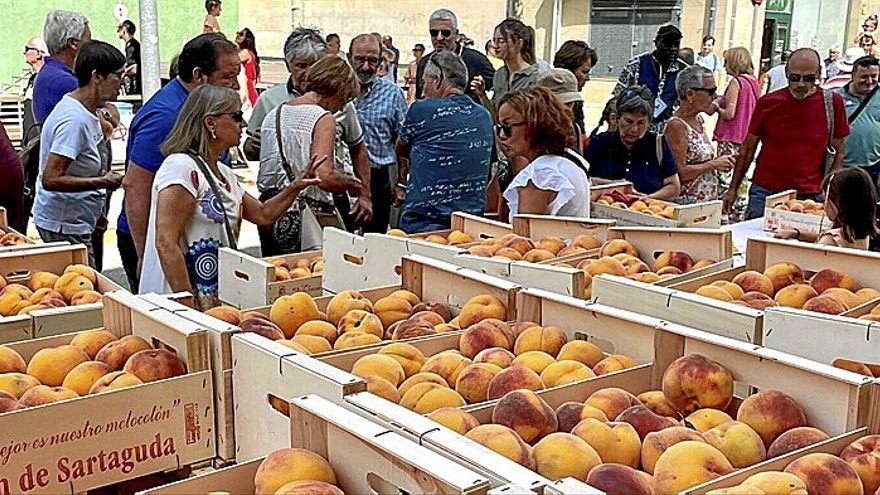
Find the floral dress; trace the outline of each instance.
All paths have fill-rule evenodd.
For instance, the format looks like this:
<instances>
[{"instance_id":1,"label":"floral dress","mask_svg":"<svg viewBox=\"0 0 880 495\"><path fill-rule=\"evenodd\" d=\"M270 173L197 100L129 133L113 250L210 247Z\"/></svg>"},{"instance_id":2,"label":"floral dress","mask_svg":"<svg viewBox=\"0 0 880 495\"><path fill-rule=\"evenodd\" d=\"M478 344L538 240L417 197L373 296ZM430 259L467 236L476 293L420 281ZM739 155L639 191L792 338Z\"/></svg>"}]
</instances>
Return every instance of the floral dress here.
<instances>
[{"instance_id":1,"label":"floral dress","mask_svg":"<svg viewBox=\"0 0 880 495\"><path fill-rule=\"evenodd\" d=\"M214 194L210 185L192 158L184 154L172 154L166 158L156 175L152 190L151 206L139 292L166 294L172 291L163 271L156 247L156 208L159 192L171 186L180 185L197 200L196 208L179 241L186 263L189 277L197 304L202 310L218 305L218 253L221 246L227 247L231 244L227 238L223 216L225 210L236 238L241 225L243 197L245 193L231 169L220 163L221 177L214 178L222 197L218 199Z\"/></svg>"},{"instance_id":2,"label":"floral dress","mask_svg":"<svg viewBox=\"0 0 880 495\"><path fill-rule=\"evenodd\" d=\"M681 181L681 193L676 202L680 204L690 204L718 200L718 177L713 173L709 172L689 181ZM688 164L699 164L714 159L714 149L711 142L704 132L698 131L690 126L687 122L677 117L673 117L669 120L676 119L683 123L687 129L687 140L688 146L686 158Z\"/></svg>"}]
</instances>

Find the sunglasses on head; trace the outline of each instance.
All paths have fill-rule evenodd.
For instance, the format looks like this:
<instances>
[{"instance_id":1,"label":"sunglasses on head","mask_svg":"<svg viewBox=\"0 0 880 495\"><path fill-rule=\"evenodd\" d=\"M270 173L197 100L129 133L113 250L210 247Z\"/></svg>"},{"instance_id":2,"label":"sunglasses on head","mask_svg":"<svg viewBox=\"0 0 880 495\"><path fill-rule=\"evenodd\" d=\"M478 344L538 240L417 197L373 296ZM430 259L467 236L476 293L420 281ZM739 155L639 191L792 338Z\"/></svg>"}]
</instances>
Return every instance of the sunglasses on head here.
<instances>
[{"instance_id":1,"label":"sunglasses on head","mask_svg":"<svg viewBox=\"0 0 880 495\"><path fill-rule=\"evenodd\" d=\"M789 74L788 77L789 82L797 83L802 81L806 83L815 83L817 79L817 75L813 74L799 75L801 74Z\"/></svg>"},{"instance_id":2,"label":"sunglasses on head","mask_svg":"<svg viewBox=\"0 0 880 495\"><path fill-rule=\"evenodd\" d=\"M435 38L439 35L442 34L444 38L448 38L452 36L452 31L448 29L431 29L429 30L430 36Z\"/></svg>"}]
</instances>

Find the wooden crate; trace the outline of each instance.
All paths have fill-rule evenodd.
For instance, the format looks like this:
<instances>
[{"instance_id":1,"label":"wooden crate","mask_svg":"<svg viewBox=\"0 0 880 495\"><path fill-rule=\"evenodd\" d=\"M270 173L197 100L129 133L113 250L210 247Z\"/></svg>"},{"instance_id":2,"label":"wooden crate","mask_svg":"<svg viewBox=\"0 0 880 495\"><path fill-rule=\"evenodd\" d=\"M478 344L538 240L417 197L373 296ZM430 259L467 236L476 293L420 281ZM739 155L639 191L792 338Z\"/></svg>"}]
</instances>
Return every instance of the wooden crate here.
<instances>
[{"instance_id":1,"label":"wooden crate","mask_svg":"<svg viewBox=\"0 0 880 495\"><path fill-rule=\"evenodd\" d=\"M590 191L592 200L591 209L592 216L596 217L616 220L620 226L678 227L720 228L722 218L722 200L711 201L689 205L679 205L669 202L663 202L668 206L672 206L674 210L673 219L663 218L645 214L639 212L596 203L598 198L613 191L618 191L628 194L634 194L634 188L630 182L618 182L605 185L593 186Z\"/></svg>"},{"instance_id":2,"label":"wooden crate","mask_svg":"<svg viewBox=\"0 0 880 495\"><path fill-rule=\"evenodd\" d=\"M7 233L14 233L20 235L24 240L24 244L20 244L11 246L0 246L0 252L11 250L15 248L21 249L35 247L40 245L37 240L32 239L10 227L8 223L7 211L4 207L0 207L0 230L1 230Z\"/></svg>"},{"instance_id":3,"label":"wooden crate","mask_svg":"<svg viewBox=\"0 0 880 495\"><path fill-rule=\"evenodd\" d=\"M280 296L297 292L305 292L313 296L323 296L322 275L318 274L293 280L275 281L275 266L263 259L256 258L245 253L227 248L220 248L218 266L219 279L218 296L223 303L238 308L244 308L268 305L275 301ZM275 257L284 259L292 266L301 259L310 259L323 255L321 250Z\"/></svg>"},{"instance_id":4,"label":"wooden crate","mask_svg":"<svg viewBox=\"0 0 880 495\"><path fill-rule=\"evenodd\" d=\"M794 190L789 190L771 195L766 198L763 227L765 230L774 232L779 229L796 229L803 233L810 233L816 235L832 227L832 221L822 214L822 216L775 209L775 207L785 204L789 201L797 198L797 192Z\"/></svg>"},{"instance_id":5,"label":"wooden crate","mask_svg":"<svg viewBox=\"0 0 880 495\"><path fill-rule=\"evenodd\" d=\"M37 311L29 315L21 315L4 317L0 316L0 343L13 342L27 338L38 338L102 326L101 302L83 305ZM62 244L22 250L13 250L0 252L0 272L10 283L26 281L35 271L46 271L61 274L67 266L74 264L88 264L88 253L85 246ZM97 280L95 290L104 294L121 290L121 287L100 273L96 272Z\"/></svg>"},{"instance_id":6,"label":"wooden crate","mask_svg":"<svg viewBox=\"0 0 880 495\"><path fill-rule=\"evenodd\" d=\"M522 236L537 239L547 236L554 236L569 240L579 235L591 235L601 242L607 240L609 229L617 224L614 220L589 218L589 219L570 217L557 217L545 215L531 215L523 214L514 216L512 224L513 232Z\"/></svg>"},{"instance_id":7,"label":"wooden crate","mask_svg":"<svg viewBox=\"0 0 880 495\"><path fill-rule=\"evenodd\" d=\"M207 335L204 330L133 295L122 291L106 295L103 309L105 328L119 336L132 334L141 336L157 346L173 349L187 364L189 374L108 392L0 414L0 436L11 454L0 472L0 490L4 493L79 493L149 474L158 473L213 459L215 455L214 420L211 377L208 370ZM28 360L40 349L68 344L75 333L25 341L8 345Z\"/></svg>"},{"instance_id":8,"label":"wooden crate","mask_svg":"<svg viewBox=\"0 0 880 495\"><path fill-rule=\"evenodd\" d=\"M307 395L289 401L290 417L286 420L291 439L290 447L307 449L324 457L333 467L339 487L346 493L355 494L380 493L423 493L475 495L488 493L489 481L466 467L451 461L407 439L340 406L315 395ZM262 457L244 463L144 492L140 495L200 495L219 491L239 494L255 494L254 477Z\"/></svg>"},{"instance_id":9,"label":"wooden crate","mask_svg":"<svg viewBox=\"0 0 880 495\"><path fill-rule=\"evenodd\" d=\"M322 279L323 290L329 293L337 293L347 289L361 289L367 287L366 273L364 261L365 239L361 236L336 228L324 228L323 233L323 242L322 246L325 264Z\"/></svg>"}]
</instances>

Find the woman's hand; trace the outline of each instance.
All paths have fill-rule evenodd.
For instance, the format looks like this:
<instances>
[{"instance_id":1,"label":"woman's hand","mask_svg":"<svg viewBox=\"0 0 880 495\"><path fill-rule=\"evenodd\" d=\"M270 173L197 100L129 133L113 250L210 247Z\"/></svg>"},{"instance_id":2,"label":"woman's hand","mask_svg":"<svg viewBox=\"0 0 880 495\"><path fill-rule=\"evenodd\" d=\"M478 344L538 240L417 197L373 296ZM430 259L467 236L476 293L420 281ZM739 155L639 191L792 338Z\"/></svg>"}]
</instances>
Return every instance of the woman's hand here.
<instances>
[{"instance_id":1,"label":"woman's hand","mask_svg":"<svg viewBox=\"0 0 880 495\"><path fill-rule=\"evenodd\" d=\"M478 75L474 77L470 84L471 89L477 96L482 98L486 96L485 87L485 83L482 76Z\"/></svg>"},{"instance_id":2,"label":"woman's hand","mask_svg":"<svg viewBox=\"0 0 880 495\"><path fill-rule=\"evenodd\" d=\"M774 234L774 238L785 239L798 239L800 236L800 232L795 229L778 229Z\"/></svg>"},{"instance_id":3,"label":"woman's hand","mask_svg":"<svg viewBox=\"0 0 880 495\"><path fill-rule=\"evenodd\" d=\"M722 172L727 172L732 170L735 164L735 157L731 155L726 155L718 158L712 161L713 169Z\"/></svg>"},{"instance_id":4,"label":"woman's hand","mask_svg":"<svg viewBox=\"0 0 880 495\"><path fill-rule=\"evenodd\" d=\"M321 180L317 175L317 170L328 158L325 154L319 158L317 155L312 155L310 162L289 186L298 190L301 191L310 186L320 186Z\"/></svg>"}]
</instances>

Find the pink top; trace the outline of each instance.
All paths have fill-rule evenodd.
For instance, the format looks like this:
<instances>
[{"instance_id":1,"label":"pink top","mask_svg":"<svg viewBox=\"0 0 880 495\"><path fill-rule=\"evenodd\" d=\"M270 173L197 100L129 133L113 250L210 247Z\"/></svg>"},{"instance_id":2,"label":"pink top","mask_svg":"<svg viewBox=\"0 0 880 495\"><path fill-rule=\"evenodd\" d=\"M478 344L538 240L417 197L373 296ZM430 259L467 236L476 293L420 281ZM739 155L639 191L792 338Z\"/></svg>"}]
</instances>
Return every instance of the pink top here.
<instances>
[{"instance_id":1,"label":"pink top","mask_svg":"<svg viewBox=\"0 0 880 495\"><path fill-rule=\"evenodd\" d=\"M740 144L744 142L755 106L760 93L757 79L749 75L740 75L734 79L740 83L740 90L737 101L735 113L732 119L728 120L719 118L714 133L715 140L721 142L731 142ZM719 104L722 108L726 108L726 98L722 97Z\"/></svg>"}]
</instances>

